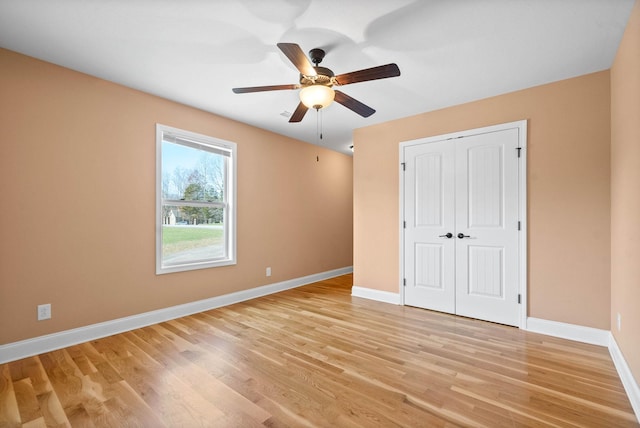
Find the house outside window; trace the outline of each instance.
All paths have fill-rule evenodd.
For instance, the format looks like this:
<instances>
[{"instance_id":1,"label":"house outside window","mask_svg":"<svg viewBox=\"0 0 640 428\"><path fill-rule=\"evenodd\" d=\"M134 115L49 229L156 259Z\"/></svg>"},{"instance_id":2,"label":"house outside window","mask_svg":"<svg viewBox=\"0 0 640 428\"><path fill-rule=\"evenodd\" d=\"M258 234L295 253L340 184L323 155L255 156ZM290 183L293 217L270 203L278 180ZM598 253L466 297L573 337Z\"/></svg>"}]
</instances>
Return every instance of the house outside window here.
<instances>
[{"instance_id":1,"label":"house outside window","mask_svg":"<svg viewBox=\"0 0 640 428\"><path fill-rule=\"evenodd\" d=\"M160 274L236 264L236 144L192 132L157 124L156 129L157 168L156 179L156 273Z\"/></svg>"}]
</instances>

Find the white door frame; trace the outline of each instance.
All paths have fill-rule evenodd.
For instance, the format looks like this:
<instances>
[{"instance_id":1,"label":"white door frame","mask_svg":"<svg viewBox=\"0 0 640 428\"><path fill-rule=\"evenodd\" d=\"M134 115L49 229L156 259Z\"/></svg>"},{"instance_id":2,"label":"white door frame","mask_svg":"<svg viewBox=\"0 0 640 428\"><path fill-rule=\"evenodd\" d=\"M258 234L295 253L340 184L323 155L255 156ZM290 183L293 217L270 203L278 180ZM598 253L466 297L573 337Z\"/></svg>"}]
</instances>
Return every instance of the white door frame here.
<instances>
[{"instance_id":1,"label":"white door frame","mask_svg":"<svg viewBox=\"0 0 640 428\"><path fill-rule=\"evenodd\" d=\"M519 325L520 329L526 329L528 311L527 254L527 179L527 120L512 122L429 137L422 138L400 142L399 147L399 157L400 161L399 170L399 216L400 220L399 224L400 248L399 255L400 259L399 282L400 305L405 305L404 284L405 272L404 255L404 223L405 215L404 210L405 200L404 195L405 187L403 170L405 161L404 156L404 148L410 146L431 143L444 140L449 140L481 134L512 129L518 129L520 159L518 176L519 196L518 206L520 226L521 227L518 246L519 250L518 275L519 280L520 308Z\"/></svg>"}]
</instances>

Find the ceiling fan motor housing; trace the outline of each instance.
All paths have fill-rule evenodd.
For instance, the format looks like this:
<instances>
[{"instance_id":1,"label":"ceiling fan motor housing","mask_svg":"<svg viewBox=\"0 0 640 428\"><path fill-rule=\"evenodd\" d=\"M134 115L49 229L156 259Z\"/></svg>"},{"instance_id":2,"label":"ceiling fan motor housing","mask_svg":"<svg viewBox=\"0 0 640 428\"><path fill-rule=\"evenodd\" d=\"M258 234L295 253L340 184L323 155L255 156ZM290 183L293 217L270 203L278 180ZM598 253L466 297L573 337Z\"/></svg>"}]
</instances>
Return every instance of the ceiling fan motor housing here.
<instances>
[{"instance_id":1,"label":"ceiling fan motor housing","mask_svg":"<svg viewBox=\"0 0 640 428\"><path fill-rule=\"evenodd\" d=\"M314 69L317 75L315 76L306 76L300 73L300 83L302 86L317 85L322 85L330 87L334 85L332 79L335 76L332 70L318 65L324 58L326 53L323 49L317 48L309 50L309 56L314 65Z\"/></svg>"},{"instance_id":2,"label":"ceiling fan motor housing","mask_svg":"<svg viewBox=\"0 0 640 428\"><path fill-rule=\"evenodd\" d=\"M316 76L306 76L300 73L300 85L305 86L317 84L328 86L333 86L332 78L335 76L332 70L328 69L328 68L316 66L314 68L317 74Z\"/></svg>"}]
</instances>

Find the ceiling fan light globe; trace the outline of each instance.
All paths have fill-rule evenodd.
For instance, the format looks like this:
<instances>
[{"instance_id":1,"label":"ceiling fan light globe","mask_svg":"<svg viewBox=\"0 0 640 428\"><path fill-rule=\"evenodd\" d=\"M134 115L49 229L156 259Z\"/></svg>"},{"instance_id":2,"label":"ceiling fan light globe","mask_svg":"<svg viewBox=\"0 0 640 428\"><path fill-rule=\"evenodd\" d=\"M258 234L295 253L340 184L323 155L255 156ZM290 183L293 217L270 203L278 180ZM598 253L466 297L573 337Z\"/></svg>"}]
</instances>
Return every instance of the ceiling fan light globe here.
<instances>
[{"instance_id":1,"label":"ceiling fan light globe","mask_svg":"<svg viewBox=\"0 0 640 428\"><path fill-rule=\"evenodd\" d=\"M324 108L331 104L335 97L335 93L333 89L324 85L313 85L302 88L300 92L300 99L303 104L309 108L319 109Z\"/></svg>"}]
</instances>

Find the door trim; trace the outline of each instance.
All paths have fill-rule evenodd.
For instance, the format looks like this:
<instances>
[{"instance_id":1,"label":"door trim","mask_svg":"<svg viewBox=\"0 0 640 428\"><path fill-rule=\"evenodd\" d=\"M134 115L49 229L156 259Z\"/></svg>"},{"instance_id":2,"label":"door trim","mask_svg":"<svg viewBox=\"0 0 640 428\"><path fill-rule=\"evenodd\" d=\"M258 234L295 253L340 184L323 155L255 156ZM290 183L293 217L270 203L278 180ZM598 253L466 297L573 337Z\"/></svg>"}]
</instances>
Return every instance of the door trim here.
<instances>
[{"instance_id":1,"label":"door trim","mask_svg":"<svg viewBox=\"0 0 640 428\"><path fill-rule=\"evenodd\" d=\"M518 135L521 160L519 164L518 179L519 196L518 207L518 212L521 228L518 241L519 252L518 263L519 292L521 299L519 322L519 328L526 329L528 312L527 251L527 237L528 233L527 208L527 120L521 120L512 122L461 131L399 142L399 156L400 162L398 170L399 178L399 245L399 270L398 287L401 305L405 305L404 280L405 276L404 251L404 221L405 217L404 208L404 192L405 188L403 166L405 162L404 155L404 149L409 146L439 142L445 140L450 140L510 129L518 129Z\"/></svg>"}]
</instances>

